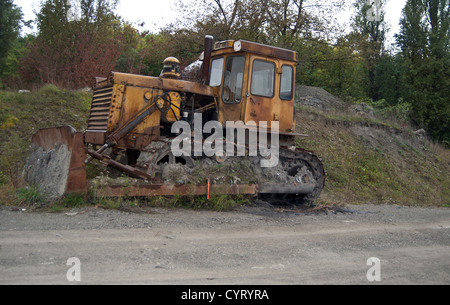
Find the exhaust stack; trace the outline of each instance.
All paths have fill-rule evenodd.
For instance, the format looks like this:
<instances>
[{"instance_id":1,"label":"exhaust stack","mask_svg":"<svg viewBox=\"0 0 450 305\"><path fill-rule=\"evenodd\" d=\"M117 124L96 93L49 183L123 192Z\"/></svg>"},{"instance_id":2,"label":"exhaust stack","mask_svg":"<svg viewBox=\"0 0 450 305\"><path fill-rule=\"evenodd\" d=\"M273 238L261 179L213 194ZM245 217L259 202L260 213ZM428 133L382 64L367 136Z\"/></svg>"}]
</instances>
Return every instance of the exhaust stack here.
<instances>
[{"instance_id":1,"label":"exhaust stack","mask_svg":"<svg viewBox=\"0 0 450 305\"><path fill-rule=\"evenodd\" d=\"M206 85L209 85L210 71L211 55L213 46L213 37L209 35L205 35L204 46L204 57L203 62L202 79L202 83Z\"/></svg>"}]
</instances>

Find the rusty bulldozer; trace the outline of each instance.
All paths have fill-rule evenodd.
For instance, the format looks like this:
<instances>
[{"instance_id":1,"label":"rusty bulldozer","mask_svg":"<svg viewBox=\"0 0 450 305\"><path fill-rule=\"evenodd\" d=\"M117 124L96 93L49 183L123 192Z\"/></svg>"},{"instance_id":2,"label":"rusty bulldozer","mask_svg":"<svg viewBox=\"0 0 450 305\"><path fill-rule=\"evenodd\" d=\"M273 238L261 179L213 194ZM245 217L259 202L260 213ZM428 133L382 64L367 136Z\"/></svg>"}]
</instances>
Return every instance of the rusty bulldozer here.
<instances>
[{"instance_id":1,"label":"rusty bulldozer","mask_svg":"<svg viewBox=\"0 0 450 305\"><path fill-rule=\"evenodd\" d=\"M129 196L150 196L234 194L248 194L271 200L316 201L321 193L326 179L322 161L312 152L296 148L296 138L306 136L295 133L295 114L294 97L295 79L298 57L297 52L242 40L219 41L214 44L212 36L205 36L204 51L196 62L181 70L179 61L171 56L163 62L161 74L157 77L112 72L107 78L95 78L91 108L86 130L81 132L67 126L39 130L32 138L32 150L24 171L27 182L37 186L50 197L57 198L70 193L87 193L89 184L86 175L86 164L96 161L133 178L133 183L120 183L113 179L97 190L97 195L110 197ZM262 167L265 162L272 165Z\"/></svg>"}]
</instances>

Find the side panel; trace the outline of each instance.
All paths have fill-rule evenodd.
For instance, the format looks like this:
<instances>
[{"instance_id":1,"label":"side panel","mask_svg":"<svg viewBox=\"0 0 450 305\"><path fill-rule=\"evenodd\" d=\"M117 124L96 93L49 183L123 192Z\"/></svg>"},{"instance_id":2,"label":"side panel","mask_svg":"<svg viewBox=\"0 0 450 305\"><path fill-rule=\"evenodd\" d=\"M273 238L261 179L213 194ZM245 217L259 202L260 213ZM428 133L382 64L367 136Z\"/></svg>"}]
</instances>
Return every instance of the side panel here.
<instances>
[{"instance_id":1,"label":"side panel","mask_svg":"<svg viewBox=\"0 0 450 305\"><path fill-rule=\"evenodd\" d=\"M156 89L151 89L142 87L126 86L123 95L122 106L120 110L120 115L116 114L111 118L116 120L111 120L109 126L111 126L111 132L123 125L149 103L152 103L156 96L161 95L164 91ZM153 141L159 139L160 133L160 125L161 113L158 111L148 117L123 139L118 144L118 148L128 148L141 150L147 146Z\"/></svg>"},{"instance_id":2,"label":"side panel","mask_svg":"<svg viewBox=\"0 0 450 305\"><path fill-rule=\"evenodd\" d=\"M133 86L128 86L124 84L113 84L115 85L95 89L91 109L91 113L88 122L88 127L85 136L86 143L100 145L104 145L109 135L122 126L132 117L149 103L152 103L157 96L162 94L164 90ZM127 148L140 150L146 147L153 141L159 139L160 135L160 113L158 110L147 118L130 133L118 143L118 148Z\"/></svg>"},{"instance_id":3,"label":"side panel","mask_svg":"<svg viewBox=\"0 0 450 305\"><path fill-rule=\"evenodd\" d=\"M292 76L292 86L291 84L292 95L290 100L284 100L280 98L280 95L278 95L279 99L279 110L280 132L283 133L295 133L295 120L294 116L295 98L295 84L296 66L291 63L285 63L287 66L291 66L293 75ZM280 94L280 84L277 89L276 94ZM282 76L278 74L277 78L279 83ZM284 63L281 63L281 68Z\"/></svg>"}]
</instances>

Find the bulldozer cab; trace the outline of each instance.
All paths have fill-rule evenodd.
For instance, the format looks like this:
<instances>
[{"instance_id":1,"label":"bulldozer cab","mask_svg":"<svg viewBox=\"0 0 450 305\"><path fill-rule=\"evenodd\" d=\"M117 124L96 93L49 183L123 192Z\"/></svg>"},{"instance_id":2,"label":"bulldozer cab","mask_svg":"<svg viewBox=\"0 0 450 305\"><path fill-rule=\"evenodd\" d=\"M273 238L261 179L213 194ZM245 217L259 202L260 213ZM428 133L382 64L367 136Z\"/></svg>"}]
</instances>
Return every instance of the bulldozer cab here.
<instances>
[{"instance_id":1,"label":"bulldozer cab","mask_svg":"<svg viewBox=\"0 0 450 305\"><path fill-rule=\"evenodd\" d=\"M221 124L225 125L230 121L255 122L257 126L261 122L267 122L270 129L271 122L279 122L279 131L285 133L292 133L295 128L294 113L294 93L295 75L297 63L297 52L241 40L237 41L226 41L216 43L211 54L211 62L209 86L218 88L218 118Z\"/></svg>"}]
</instances>

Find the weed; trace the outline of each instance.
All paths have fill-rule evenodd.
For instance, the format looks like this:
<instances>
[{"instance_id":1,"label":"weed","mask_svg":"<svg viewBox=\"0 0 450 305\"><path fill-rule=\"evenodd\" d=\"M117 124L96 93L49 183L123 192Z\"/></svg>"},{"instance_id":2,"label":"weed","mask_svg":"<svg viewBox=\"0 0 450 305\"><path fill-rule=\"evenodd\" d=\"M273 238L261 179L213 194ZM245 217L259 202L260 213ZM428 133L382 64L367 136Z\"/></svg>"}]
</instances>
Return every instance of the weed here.
<instances>
[{"instance_id":1,"label":"weed","mask_svg":"<svg viewBox=\"0 0 450 305\"><path fill-rule=\"evenodd\" d=\"M41 204L46 202L45 196L42 193L37 187L31 186L33 187L28 187L20 188L17 192L17 199L19 200L18 204Z\"/></svg>"},{"instance_id":2,"label":"weed","mask_svg":"<svg viewBox=\"0 0 450 305\"><path fill-rule=\"evenodd\" d=\"M63 207L68 208L78 208L83 206L87 204L86 200L84 195L80 194L68 194L62 199L61 199L59 204Z\"/></svg>"},{"instance_id":3,"label":"weed","mask_svg":"<svg viewBox=\"0 0 450 305\"><path fill-rule=\"evenodd\" d=\"M56 85L50 84L46 84L48 85L43 86L38 92L45 95L55 95L61 93L61 91Z\"/></svg>"},{"instance_id":4,"label":"weed","mask_svg":"<svg viewBox=\"0 0 450 305\"><path fill-rule=\"evenodd\" d=\"M239 206L242 206L250 203L249 199L244 196L240 196L218 195L213 195L209 200L204 197L199 197L196 201L197 208L214 210L215 211L228 211Z\"/></svg>"},{"instance_id":5,"label":"weed","mask_svg":"<svg viewBox=\"0 0 450 305\"><path fill-rule=\"evenodd\" d=\"M7 176L4 172L0 171L0 186L5 184L9 182L9 180Z\"/></svg>"},{"instance_id":6,"label":"weed","mask_svg":"<svg viewBox=\"0 0 450 305\"><path fill-rule=\"evenodd\" d=\"M10 115L4 120L0 127L0 129L11 129L15 127L19 122L19 119L16 117L12 115Z\"/></svg>"},{"instance_id":7,"label":"weed","mask_svg":"<svg viewBox=\"0 0 450 305\"><path fill-rule=\"evenodd\" d=\"M103 198L105 199L101 199L98 204L103 207L107 209L117 209L121 206L121 202L118 200L116 200L108 198Z\"/></svg>"}]
</instances>

